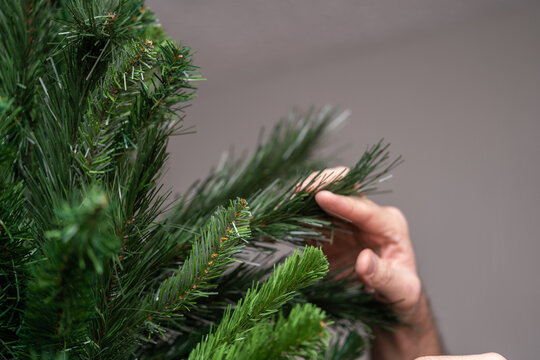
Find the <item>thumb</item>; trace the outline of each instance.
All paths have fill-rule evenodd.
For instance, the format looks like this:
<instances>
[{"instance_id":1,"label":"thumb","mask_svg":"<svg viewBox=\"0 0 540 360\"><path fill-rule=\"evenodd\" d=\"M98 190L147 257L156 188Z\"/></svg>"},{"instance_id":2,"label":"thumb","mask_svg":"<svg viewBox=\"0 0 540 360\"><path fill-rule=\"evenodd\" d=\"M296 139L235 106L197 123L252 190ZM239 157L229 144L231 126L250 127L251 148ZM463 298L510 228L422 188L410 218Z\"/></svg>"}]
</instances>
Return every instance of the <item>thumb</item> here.
<instances>
[{"instance_id":1,"label":"thumb","mask_svg":"<svg viewBox=\"0 0 540 360\"><path fill-rule=\"evenodd\" d=\"M396 308L402 311L406 312L414 308L418 303L421 293L421 284L417 275L408 269L392 263L376 255L371 249L367 248L358 255L355 267L356 273L364 284L368 287L374 289L376 293L387 301L396 303Z\"/></svg>"}]
</instances>

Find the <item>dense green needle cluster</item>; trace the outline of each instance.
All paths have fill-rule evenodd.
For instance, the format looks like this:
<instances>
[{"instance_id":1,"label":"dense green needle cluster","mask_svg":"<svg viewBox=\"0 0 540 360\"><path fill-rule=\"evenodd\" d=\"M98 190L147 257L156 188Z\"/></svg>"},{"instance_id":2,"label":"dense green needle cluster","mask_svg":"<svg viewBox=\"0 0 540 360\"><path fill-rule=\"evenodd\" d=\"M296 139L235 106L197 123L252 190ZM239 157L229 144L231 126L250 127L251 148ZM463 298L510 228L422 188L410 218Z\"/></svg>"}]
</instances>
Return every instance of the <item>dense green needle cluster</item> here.
<instances>
[{"instance_id":1,"label":"dense green needle cluster","mask_svg":"<svg viewBox=\"0 0 540 360\"><path fill-rule=\"evenodd\" d=\"M389 308L364 292L362 286L345 277L328 274L328 262L321 249L307 245L330 240L332 221L317 207L311 182L319 181L308 174L325 168L324 162L313 157L324 135L348 116L332 108L292 114L278 123L266 138L261 136L257 149L247 158L228 158L177 200L170 200L169 192L158 183L168 156L168 137L189 132L182 128L183 109L194 96L196 82L202 79L192 60L192 49L169 39L142 0L0 0L0 268L0 359L240 359L307 358L343 359L358 356L363 350L372 325L390 326L398 321ZM389 161L388 146L381 143L369 148L346 176L336 182L324 181L318 186L345 195L370 192L400 160ZM286 254L280 259L276 252L278 248Z\"/></svg>"}]
</instances>

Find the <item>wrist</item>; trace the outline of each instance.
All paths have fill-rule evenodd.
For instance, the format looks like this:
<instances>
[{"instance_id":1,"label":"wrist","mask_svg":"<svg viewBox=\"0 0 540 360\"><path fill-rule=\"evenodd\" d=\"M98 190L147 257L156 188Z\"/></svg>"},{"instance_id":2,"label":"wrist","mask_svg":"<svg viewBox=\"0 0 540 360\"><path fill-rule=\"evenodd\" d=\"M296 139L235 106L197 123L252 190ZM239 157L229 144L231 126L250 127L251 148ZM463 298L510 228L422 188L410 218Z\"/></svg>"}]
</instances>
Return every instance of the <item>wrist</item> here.
<instances>
[{"instance_id":1,"label":"wrist","mask_svg":"<svg viewBox=\"0 0 540 360\"><path fill-rule=\"evenodd\" d=\"M407 311L400 313L403 324L409 328L414 327L421 329L428 327L433 325L432 317L427 297L423 291L421 291L417 302L412 308Z\"/></svg>"},{"instance_id":2,"label":"wrist","mask_svg":"<svg viewBox=\"0 0 540 360\"><path fill-rule=\"evenodd\" d=\"M393 330L375 329L374 332L375 338L373 351L377 359L411 359L425 355L442 355L442 348L435 324L431 314L427 298L422 291L417 306L401 316L403 323L397 326Z\"/></svg>"}]
</instances>

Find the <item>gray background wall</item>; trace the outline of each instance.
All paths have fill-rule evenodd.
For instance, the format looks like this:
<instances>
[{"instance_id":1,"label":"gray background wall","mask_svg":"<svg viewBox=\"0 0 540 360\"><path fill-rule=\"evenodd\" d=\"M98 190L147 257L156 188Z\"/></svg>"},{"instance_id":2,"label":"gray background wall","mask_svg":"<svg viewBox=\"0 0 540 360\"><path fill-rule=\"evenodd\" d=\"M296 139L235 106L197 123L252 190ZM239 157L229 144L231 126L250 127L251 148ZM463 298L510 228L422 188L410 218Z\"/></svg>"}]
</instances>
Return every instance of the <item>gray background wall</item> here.
<instances>
[{"instance_id":1,"label":"gray background wall","mask_svg":"<svg viewBox=\"0 0 540 360\"><path fill-rule=\"evenodd\" d=\"M172 156L164 182L180 193L193 181L205 175L232 143L237 150L253 148L260 126L269 127L294 106L334 104L352 109L352 121L329 141L329 150L348 143L338 163L352 165L367 145L383 137L392 143L392 152L406 158L386 187L393 189L393 194L376 196L373 200L401 207L409 221L421 276L432 303L444 341L452 355L498 351L510 360L538 358L540 278L540 239L538 227L540 223L540 146L537 141L540 131L540 8L535 1L388 0L330 1L193 1L153 0L148 2L170 34L198 51L195 59L208 81L200 84L199 97L187 111L186 125L196 125L197 134L175 138L170 145Z\"/></svg>"}]
</instances>

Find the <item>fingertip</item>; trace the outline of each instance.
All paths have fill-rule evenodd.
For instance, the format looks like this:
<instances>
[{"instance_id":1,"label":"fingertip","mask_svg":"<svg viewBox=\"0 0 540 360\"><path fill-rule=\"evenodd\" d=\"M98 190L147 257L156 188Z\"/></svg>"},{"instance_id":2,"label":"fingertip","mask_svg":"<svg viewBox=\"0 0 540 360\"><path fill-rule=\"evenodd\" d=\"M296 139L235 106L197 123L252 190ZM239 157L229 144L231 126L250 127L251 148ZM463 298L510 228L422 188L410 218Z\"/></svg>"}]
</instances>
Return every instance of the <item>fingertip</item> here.
<instances>
[{"instance_id":1,"label":"fingertip","mask_svg":"<svg viewBox=\"0 0 540 360\"><path fill-rule=\"evenodd\" d=\"M318 205L325 210L326 210L332 206L339 197L339 195L333 193L327 190L321 190L315 194L315 199Z\"/></svg>"}]
</instances>

